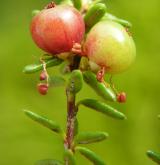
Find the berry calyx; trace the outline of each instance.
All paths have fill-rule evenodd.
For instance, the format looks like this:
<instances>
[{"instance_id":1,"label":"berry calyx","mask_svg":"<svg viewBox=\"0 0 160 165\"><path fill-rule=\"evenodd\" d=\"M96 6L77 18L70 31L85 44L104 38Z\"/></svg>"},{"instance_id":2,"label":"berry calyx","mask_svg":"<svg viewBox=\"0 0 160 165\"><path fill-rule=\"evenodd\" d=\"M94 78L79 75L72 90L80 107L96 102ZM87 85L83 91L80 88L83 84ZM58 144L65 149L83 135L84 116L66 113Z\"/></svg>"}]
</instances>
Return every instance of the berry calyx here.
<instances>
[{"instance_id":1,"label":"berry calyx","mask_svg":"<svg viewBox=\"0 0 160 165\"><path fill-rule=\"evenodd\" d=\"M127 102L126 101L126 93L124 92L120 92L122 93L118 93L117 96L117 101L121 103Z\"/></svg>"},{"instance_id":2,"label":"berry calyx","mask_svg":"<svg viewBox=\"0 0 160 165\"><path fill-rule=\"evenodd\" d=\"M71 52L77 54L81 55L82 53L82 48L81 44L77 43L74 43L73 45L73 49L72 47Z\"/></svg>"},{"instance_id":3,"label":"berry calyx","mask_svg":"<svg viewBox=\"0 0 160 165\"><path fill-rule=\"evenodd\" d=\"M52 55L58 54L66 52L70 52L73 47L74 42L75 43L79 43L80 44L83 38L85 31L85 25L82 17L79 11L73 7L68 5L58 5L53 7L53 3L51 5L37 14L33 19L31 23L30 30L34 41L37 45L38 47Z\"/></svg>"},{"instance_id":4,"label":"berry calyx","mask_svg":"<svg viewBox=\"0 0 160 165\"><path fill-rule=\"evenodd\" d=\"M46 9L54 8L56 5L54 2L50 2L45 8Z\"/></svg>"},{"instance_id":5,"label":"berry calyx","mask_svg":"<svg viewBox=\"0 0 160 165\"><path fill-rule=\"evenodd\" d=\"M87 36L84 46L84 51L89 60L95 63L101 67L104 66L106 70L106 73L116 74L126 70L133 62L135 58L136 54L136 50L134 42L132 38L123 26L115 22L111 21L106 21L106 20L98 23L91 29Z\"/></svg>"},{"instance_id":6,"label":"berry calyx","mask_svg":"<svg viewBox=\"0 0 160 165\"><path fill-rule=\"evenodd\" d=\"M47 94L48 90L48 85L43 83L41 83L37 85L37 88L40 94L45 95Z\"/></svg>"}]
</instances>

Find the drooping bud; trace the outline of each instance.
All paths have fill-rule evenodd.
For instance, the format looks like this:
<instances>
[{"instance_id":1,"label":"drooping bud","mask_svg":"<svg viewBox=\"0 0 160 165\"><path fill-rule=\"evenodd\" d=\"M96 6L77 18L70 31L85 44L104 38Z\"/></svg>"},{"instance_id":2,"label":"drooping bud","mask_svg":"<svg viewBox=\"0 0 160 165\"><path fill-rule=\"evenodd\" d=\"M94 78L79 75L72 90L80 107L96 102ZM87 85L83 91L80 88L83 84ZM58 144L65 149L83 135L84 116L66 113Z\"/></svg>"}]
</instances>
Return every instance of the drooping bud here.
<instances>
[{"instance_id":1,"label":"drooping bud","mask_svg":"<svg viewBox=\"0 0 160 165\"><path fill-rule=\"evenodd\" d=\"M97 71L97 76L96 77L99 82L103 82L103 80L105 72L105 68L103 66L100 71L99 69L98 73Z\"/></svg>"},{"instance_id":2,"label":"drooping bud","mask_svg":"<svg viewBox=\"0 0 160 165\"><path fill-rule=\"evenodd\" d=\"M41 84L38 84L37 88L38 88L39 93L43 95L46 95L48 91L48 85L43 83L39 83Z\"/></svg>"},{"instance_id":3,"label":"drooping bud","mask_svg":"<svg viewBox=\"0 0 160 165\"><path fill-rule=\"evenodd\" d=\"M126 101L126 93L124 92L120 92L122 93L118 93L117 96L117 101L121 103L127 102Z\"/></svg>"},{"instance_id":4,"label":"drooping bud","mask_svg":"<svg viewBox=\"0 0 160 165\"><path fill-rule=\"evenodd\" d=\"M47 77L45 71L42 71L40 75L40 80L43 81L41 80L46 80Z\"/></svg>"}]
</instances>

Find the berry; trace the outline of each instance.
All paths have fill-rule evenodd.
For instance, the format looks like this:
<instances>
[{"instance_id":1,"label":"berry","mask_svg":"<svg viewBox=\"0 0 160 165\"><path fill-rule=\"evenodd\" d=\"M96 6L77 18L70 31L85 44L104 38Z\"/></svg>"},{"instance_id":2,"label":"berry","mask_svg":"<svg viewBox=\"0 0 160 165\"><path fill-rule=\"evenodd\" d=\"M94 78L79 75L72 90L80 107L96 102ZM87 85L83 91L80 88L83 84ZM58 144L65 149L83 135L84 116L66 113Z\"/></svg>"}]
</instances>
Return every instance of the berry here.
<instances>
[{"instance_id":1,"label":"berry","mask_svg":"<svg viewBox=\"0 0 160 165\"><path fill-rule=\"evenodd\" d=\"M124 92L120 92L122 93L118 93L117 96L117 101L121 103L127 102L126 101L126 93Z\"/></svg>"},{"instance_id":2,"label":"berry","mask_svg":"<svg viewBox=\"0 0 160 165\"><path fill-rule=\"evenodd\" d=\"M66 52L70 52L72 48L74 43L81 43L82 40L85 32L85 25L82 17L79 11L71 6L67 5L56 5L58 6L49 7L44 9L36 15L33 19L31 23L30 30L34 41L37 45L39 47L43 50L53 55L62 53Z\"/></svg>"},{"instance_id":3,"label":"berry","mask_svg":"<svg viewBox=\"0 0 160 165\"><path fill-rule=\"evenodd\" d=\"M41 84L38 84L37 88L38 88L39 93L43 95L46 95L48 91L48 85L43 83L39 83Z\"/></svg>"},{"instance_id":4,"label":"berry","mask_svg":"<svg viewBox=\"0 0 160 165\"><path fill-rule=\"evenodd\" d=\"M105 68L106 73L110 73L112 74L119 73L126 70L133 62L135 58L136 54L136 50L134 42L132 38L123 26L115 22L109 21L102 21L98 23L97 23L90 31L87 36L84 46L84 51L89 60L95 63L101 67L104 66Z\"/></svg>"}]
</instances>

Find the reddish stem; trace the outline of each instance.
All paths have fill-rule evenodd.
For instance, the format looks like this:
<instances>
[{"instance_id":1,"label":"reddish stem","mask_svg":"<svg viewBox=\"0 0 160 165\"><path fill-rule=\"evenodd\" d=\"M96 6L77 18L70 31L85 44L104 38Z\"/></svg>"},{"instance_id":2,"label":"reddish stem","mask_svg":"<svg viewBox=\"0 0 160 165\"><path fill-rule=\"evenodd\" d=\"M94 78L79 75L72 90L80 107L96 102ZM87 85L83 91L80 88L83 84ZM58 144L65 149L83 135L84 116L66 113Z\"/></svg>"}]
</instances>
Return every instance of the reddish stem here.
<instances>
[{"instance_id":1,"label":"reddish stem","mask_svg":"<svg viewBox=\"0 0 160 165\"><path fill-rule=\"evenodd\" d=\"M67 93L67 124L66 139L66 144L67 142L66 146L67 148L72 150L72 144L74 136L74 130L75 118L76 114L75 113L75 95L69 92L71 91L67 90L66 95Z\"/></svg>"}]
</instances>

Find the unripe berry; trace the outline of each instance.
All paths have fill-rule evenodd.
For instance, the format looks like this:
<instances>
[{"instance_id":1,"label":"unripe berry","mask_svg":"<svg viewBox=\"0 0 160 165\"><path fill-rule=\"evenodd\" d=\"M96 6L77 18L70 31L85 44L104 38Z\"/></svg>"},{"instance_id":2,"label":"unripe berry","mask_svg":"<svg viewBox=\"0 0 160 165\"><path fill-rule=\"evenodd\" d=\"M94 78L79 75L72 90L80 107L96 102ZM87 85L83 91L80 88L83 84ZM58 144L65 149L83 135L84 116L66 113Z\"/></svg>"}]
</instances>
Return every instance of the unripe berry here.
<instances>
[{"instance_id":1,"label":"unripe berry","mask_svg":"<svg viewBox=\"0 0 160 165\"><path fill-rule=\"evenodd\" d=\"M136 54L136 50L134 42L131 36L127 33L125 28L121 25L117 23L110 21L102 21L98 23L90 30L90 31L87 36L84 46L84 51L87 56L88 56L89 60L95 63L100 66L104 66L106 71L106 73L110 73L113 74L121 72L127 69L133 62L135 58Z\"/></svg>"},{"instance_id":2,"label":"unripe berry","mask_svg":"<svg viewBox=\"0 0 160 165\"><path fill-rule=\"evenodd\" d=\"M41 80L46 80L47 77L45 71L42 71L40 75L40 80L43 81Z\"/></svg>"},{"instance_id":3,"label":"unripe berry","mask_svg":"<svg viewBox=\"0 0 160 165\"><path fill-rule=\"evenodd\" d=\"M59 5L52 8L45 9L38 13L33 19L31 23L30 30L34 41L37 45L39 47L45 51L53 55L62 53L66 52L70 52L72 48L74 43L81 43L82 40L85 32L85 27L83 19L79 11L71 6L67 5Z\"/></svg>"},{"instance_id":4,"label":"unripe berry","mask_svg":"<svg viewBox=\"0 0 160 165\"><path fill-rule=\"evenodd\" d=\"M39 83L41 84L38 84L37 88L38 88L39 93L43 95L46 95L48 91L48 85L43 83Z\"/></svg>"},{"instance_id":5,"label":"unripe berry","mask_svg":"<svg viewBox=\"0 0 160 165\"><path fill-rule=\"evenodd\" d=\"M121 103L127 102L126 101L126 93L124 92L120 92L122 93L118 93L117 96L117 101Z\"/></svg>"}]
</instances>

